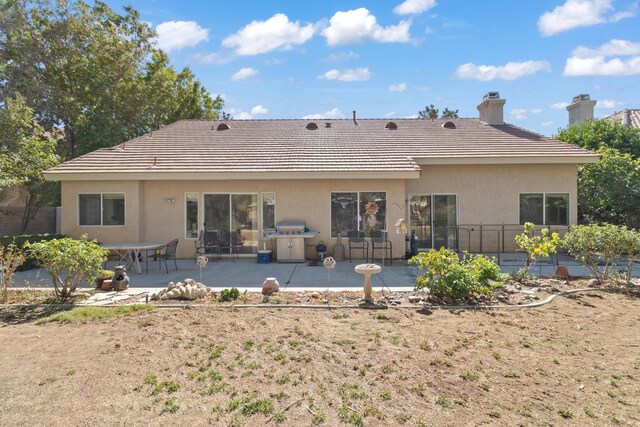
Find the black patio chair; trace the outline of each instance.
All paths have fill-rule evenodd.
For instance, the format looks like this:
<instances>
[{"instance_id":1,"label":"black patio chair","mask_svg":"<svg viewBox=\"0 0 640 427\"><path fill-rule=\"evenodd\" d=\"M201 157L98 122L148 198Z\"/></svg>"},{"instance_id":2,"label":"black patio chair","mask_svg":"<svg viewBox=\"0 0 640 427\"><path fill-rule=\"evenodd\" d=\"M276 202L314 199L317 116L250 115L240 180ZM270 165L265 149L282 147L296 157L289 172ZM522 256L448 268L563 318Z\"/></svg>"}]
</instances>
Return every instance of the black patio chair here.
<instances>
[{"instance_id":1,"label":"black patio chair","mask_svg":"<svg viewBox=\"0 0 640 427\"><path fill-rule=\"evenodd\" d=\"M371 256L372 263L375 258L376 249L382 251L383 255L383 265L386 260L390 260L390 265L393 265L392 254L392 242L386 239L386 232L378 231L372 231L370 235L371 239L372 249L372 258Z\"/></svg>"},{"instance_id":2,"label":"black patio chair","mask_svg":"<svg viewBox=\"0 0 640 427\"><path fill-rule=\"evenodd\" d=\"M176 256L176 252L178 241L178 239L175 239L157 249L153 255L149 255L150 259L152 257L159 262L159 267L161 268L162 259L164 260L166 272L168 275L168 271L167 260L173 258L176 270L178 269L177 265Z\"/></svg>"},{"instance_id":3,"label":"black patio chair","mask_svg":"<svg viewBox=\"0 0 640 427\"><path fill-rule=\"evenodd\" d=\"M364 232L360 231L348 231L349 251L349 258L351 263L352 257L352 250L362 250L363 256L366 262L368 262L369 242L365 238Z\"/></svg>"},{"instance_id":4,"label":"black patio chair","mask_svg":"<svg viewBox=\"0 0 640 427\"><path fill-rule=\"evenodd\" d=\"M220 245L220 230L209 230L211 231L201 230L199 238L195 243L196 247L196 256L206 256L220 258L221 254Z\"/></svg>"}]
</instances>

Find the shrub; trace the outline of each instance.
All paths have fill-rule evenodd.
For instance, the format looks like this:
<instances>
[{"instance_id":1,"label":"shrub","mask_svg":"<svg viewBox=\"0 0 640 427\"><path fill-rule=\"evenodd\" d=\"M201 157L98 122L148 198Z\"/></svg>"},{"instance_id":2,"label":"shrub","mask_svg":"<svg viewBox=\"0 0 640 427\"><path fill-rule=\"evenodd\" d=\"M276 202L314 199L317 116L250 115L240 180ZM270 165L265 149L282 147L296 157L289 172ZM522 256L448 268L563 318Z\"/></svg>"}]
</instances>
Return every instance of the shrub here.
<instances>
[{"instance_id":1,"label":"shrub","mask_svg":"<svg viewBox=\"0 0 640 427\"><path fill-rule=\"evenodd\" d=\"M539 260L553 255L557 253L557 248L560 243L559 233L552 233L549 236L549 229L547 228L542 229L540 236L531 236L535 226L532 222L526 222L524 225L524 232L521 234L516 236L515 240L518 246L527 253L527 265L526 270L527 274Z\"/></svg>"},{"instance_id":2,"label":"shrub","mask_svg":"<svg viewBox=\"0 0 640 427\"><path fill-rule=\"evenodd\" d=\"M500 268L496 263L494 258L488 258L482 255L471 255L465 252L461 260L456 252L443 247L439 250L432 250L421 253L412 258L409 262L426 271L423 276L416 278L416 288L420 289L426 287L430 290L431 294L438 297L463 298L475 295L492 295L491 281L500 281Z\"/></svg>"},{"instance_id":3,"label":"shrub","mask_svg":"<svg viewBox=\"0 0 640 427\"><path fill-rule=\"evenodd\" d=\"M637 231L628 229L626 227L609 224L574 225L563 239L562 244L572 256L587 266L596 278L601 282L609 278L613 268L623 256L628 256L628 262L627 270L623 273L624 280L629 281L633 265L640 255L640 235Z\"/></svg>"},{"instance_id":4,"label":"shrub","mask_svg":"<svg viewBox=\"0 0 640 427\"><path fill-rule=\"evenodd\" d=\"M19 251L18 250L15 245L9 245L8 247L0 246L0 279L2 286L3 299L6 304L8 297L8 289L12 284L13 275L18 267L20 265L24 262L25 258L24 254Z\"/></svg>"},{"instance_id":5,"label":"shrub","mask_svg":"<svg viewBox=\"0 0 640 427\"><path fill-rule=\"evenodd\" d=\"M240 294L238 289L234 287L230 289L225 289L220 292L219 297L219 301L224 302L230 301L238 299Z\"/></svg>"},{"instance_id":6,"label":"shrub","mask_svg":"<svg viewBox=\"0 0 640 427\"><path fill-rule=\"evenodd\" d=\"M82 282L89 283L94 281L103 264L106 260L108 251L100 247L97 242L88 240L85 235L79 240L65 238L36 243L26 243L25 247L29 253L37 259L39 264L46 267L52 279L55 291L57 296L68 297Z\"/></svg>"},{"instance_id":7,"label":"shrub","mask_svg":"<svg viewBox=\"0 0 640 427\"><path fill-rule=\"evenodd\" d=\"M52 234L32 234L28 235L6 236L0 237L0 247L6 247L13 245L16 247L18 252L24 253L25 257L25 261L20 265L18 266L17 271L23 271L33 269L37 267L37 260L26 251L24 249L25 243L34 243L56 239L64 238L64 235Z\"/></svg>"}]
</instances>

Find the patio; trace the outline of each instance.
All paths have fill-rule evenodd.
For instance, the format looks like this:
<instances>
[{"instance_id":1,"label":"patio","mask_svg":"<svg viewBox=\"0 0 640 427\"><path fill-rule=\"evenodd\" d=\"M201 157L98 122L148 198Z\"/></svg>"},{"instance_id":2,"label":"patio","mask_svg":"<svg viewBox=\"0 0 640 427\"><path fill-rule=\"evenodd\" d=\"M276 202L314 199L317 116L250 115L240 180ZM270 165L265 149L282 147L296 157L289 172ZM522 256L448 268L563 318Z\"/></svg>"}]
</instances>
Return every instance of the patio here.
<instances>
[{"instance_id":1,"label":"patio","mask_svg":"<svg viewBox=\"0 0 640 427\"><path fill-rule=\"evenodd\" d=\"M240 290L258 291L267 277L276 277L282 290L342 290L354 290L363 287L363 276L354 272L354 267L365 260L358 260L338 262L334 270L330 270L329 283L327 270L321 265L312 266L310 262L302 263L280 263L258 264L254 257L236 259L234 263L229 259L211 260L202 271L202 282L215 290L234 287ZM177 261L179 270L174 270L170 264L168 275L164 269L164 263L160 269L157 263L149 262L149 274L128 271L131 288L144 288L148 290L155 288L164 288L170 281L177 282L190 277L200 282L200 269L193 259L182 259ZM387 288L397 291L408 291L413 290L415 279L421 274L420 270L403 260L394 260L393 266L386 265L380 274L372 276L373 289ZM14 288L26 287L51 288L51 280L45 268L15 273ZM559 255L559 264L567 265L571 276L590 276L589 270L571 257ZM500 265L504 273L511 273L522 267L523 263L513 254L500 254ZM555 266L547 262L542 262L535 266L533 274L543 276L554 276ZM640 265L636 264L633 271L635 277L640 276ZM115 264L111 261L107 267L113 268ZM489 256L497 256L497 254L485 254ZM620 263L620 269L625 267Z\"/></svg>"}]
</instances>

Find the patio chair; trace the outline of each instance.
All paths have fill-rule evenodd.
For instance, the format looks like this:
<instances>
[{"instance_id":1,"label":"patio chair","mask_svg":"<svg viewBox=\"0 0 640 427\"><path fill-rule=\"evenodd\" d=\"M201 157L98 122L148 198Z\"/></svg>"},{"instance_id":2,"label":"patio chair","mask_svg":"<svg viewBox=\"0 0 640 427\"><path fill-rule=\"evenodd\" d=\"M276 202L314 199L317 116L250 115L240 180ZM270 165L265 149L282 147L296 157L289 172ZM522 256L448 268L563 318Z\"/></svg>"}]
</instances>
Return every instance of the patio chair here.
<instances>
[{"instance_id":1,"label":"patio chair","mask_svg":"<svg viewBox=\"0 0 640 427\"><path fill-rule=\"evenodd\" d=\"M195 243L197 256L210 256L220 258L221 254L220 247L220 230L202 230L198 239Z\"/></svg>"},{"instance_id":2,"label":"patio chair","mask_svg":"<svg viewBox=\"0 0 640 427\"><path fill-rule=\"evenodd\" d=\"M382 251L383 255L383 262L389 260L391 265L393 265L392 254L392 242L386 239L386 232L378 231L372 231L370 235L371 239L372 249L372 258L371 256L372 263L375 258L376 249Z\"/></svg>"},{"instance_id":3,"label":"patio chair","mask_svg":"<svg viewBox=\"0 0 640 427\"><path fill-rule=\"evenodd\" d=\"M244 243L244 240L239 247L239 241L237 237L236 238L237 231L232 232L230 231L221 231L220 234L219 247L220 245L220 254L231 254L231 257L234 263L236 258L238 258L238 248L241 248Z\"/></svg>"},{"instance_id":4,"label":"patio chair","mask_svg":"<svg viewBox=\"0 0 640 427\"><path fill-rule=\"evenodd\" d=\"M352 250L362 250L363 257L367 263L368 261L369 242L365 238L364 232L360 231L348 231L349 251L349 259L351 263L352 257Z\"/></svg>"},{"instance_id":5,"label":"patio chair","mask_svg":"<svg viewBox=\"0 0 640 427\"><path fill-rule=\"evenodd\" d=\"M159 262L159 267L161 268L162 259L164 260L166 272L168 274L167 260L173 258L176 270L178 269L177 265L176 256L176 252L178 241L178 239L175 239L157 249L153 255L149 255L150 259L152 257Z\"/></svg>"}]
</instances>

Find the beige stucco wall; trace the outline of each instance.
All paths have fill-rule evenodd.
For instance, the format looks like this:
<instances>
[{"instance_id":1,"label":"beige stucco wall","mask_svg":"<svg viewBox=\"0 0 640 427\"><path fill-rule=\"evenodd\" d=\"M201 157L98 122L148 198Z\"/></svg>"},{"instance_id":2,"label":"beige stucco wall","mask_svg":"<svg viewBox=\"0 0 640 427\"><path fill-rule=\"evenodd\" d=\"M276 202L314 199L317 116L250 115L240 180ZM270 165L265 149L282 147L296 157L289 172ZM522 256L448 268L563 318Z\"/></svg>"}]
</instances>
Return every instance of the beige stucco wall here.
<instances>
[{"instance_id":1,"label":"beige stucco wall","mask_svg":"<svg viewBox=\"0 0 640 427\"><path fill-rule=\"evenodd\" d=\"M64 182L62 187L63 199L63 233L76 237L84 233L103 242L128 241L168 241L177 237L180 241L177 254L179 258L192 258L195 253L194 239L185 239L185 198L187 192L198 192L200 197L199 224L204 222L203 197L204 193L253 193L276 192L276 222L290 220L303 220L309 229L321 233L315 238L306 240L306 244L313 245L322 240L326 243L330 252L337 240L330 237L330 192L349 191L378 191L387 193L387 224L394 251L394 257L401 257L404 253L404 236L395 234L395 220L404 217L405 180L390 180L273 180L251 181L175 181L107 182ZM126 227L77 227L77 194L82 192L124 192L126 196ZM307 246L307 257L315 256L315 249ZM275 242L265 240L268 249L275 249ZM259 248L263 247L264 240L260 239ZM174 198L173 204L167 201Z\"/></svg>"},{"instance_id":2,"label":"beige stucco wall","mask_svg":"<svg viewBox=\"0 0 640 427\"><path fill-rule=\"evenodd\" d=\"M456 194L458 207L458 225L474 225L473 230L469 235L463 230L459 234L460 243L459 250L478 251L480 247L479 224L519 224L519 193L570 193L570 224L577 223L577 169L575 164L521 164L519 165L423 165L421 177L416 180L407 180L407 196L438 193L443 194ZM496 251L503 246L506 251L513 249L514 235L521 231L520 227L484 227L481 246L484 251Z\"/></svg>"},{"instance_id":3,"label":"beige stucco wall","mask_svg":"<svg viewBox=\"0 0 640 427\"><path fill-rule=\"evenodd\" d=\"M152 241L166 242L179 237L178 258L192 258L195 253L194 239L185 239L185 196L187 192L198 192L200 199L199 224L203 224L203 194L208 193L253 193L276 192L276 221L303 220L309 229L320 232L319 236L305 242L314 245L322 239L331 251L336 241L330 237L330 192L381 191L387 192L387 226L394 250L394 258L404 256L405 246L404 236L395 233L394 223L400 218L407 218L406 202L411 194L456 194L458 198L458 224L519 224L519 194L525 192L561 192L570 194L570 221L575 224L577 216L577 182L575 165L525 165L424 165L420 179L336 180L183 181L65 181L62 186L62 232L74 237L86 234L103 242ZM77 194L86 192L125 192L126 225L122 227L80 227L77 223ZM484 236L484 250L491 250L491 244L497 245L499 240L512 242L513 236L496 237L495 233L486 232ZM470 239L460 234L460 250L466 249ZM307 247L307 257L315 256L314 248ZM273 249L271 240L266 240L267 248ZM478 247L474 240L471 250ZM258 247L264 247L261 239ZM167 199L176 199L170 204Z\"/></svg>"}]
</instances>

